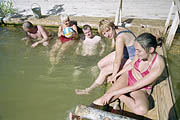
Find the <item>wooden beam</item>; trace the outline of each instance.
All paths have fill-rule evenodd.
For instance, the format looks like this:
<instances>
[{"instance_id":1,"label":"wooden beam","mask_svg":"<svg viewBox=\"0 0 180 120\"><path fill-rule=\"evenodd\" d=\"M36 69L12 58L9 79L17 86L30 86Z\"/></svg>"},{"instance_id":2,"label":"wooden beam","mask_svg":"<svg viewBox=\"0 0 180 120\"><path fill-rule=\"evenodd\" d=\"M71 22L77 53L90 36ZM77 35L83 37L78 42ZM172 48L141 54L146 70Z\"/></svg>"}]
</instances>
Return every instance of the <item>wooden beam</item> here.
<instances>
[{"instance_id":1,"label":"wooden beam","mask_svg":"<svg viewBox=\"0 0 180 120\"><path fill-rule=\"evenodd\" d=\"M79 105L76 107L75 114L81 117L82 118L84 118L92 120L136 120L132 118L131 118L121 115L108 112L97 109L90 107L88 107L84 105Z\"/></svg>"},{"instance_id":2,"label":"wooden beam","mask_svg":"<svg viewBox=\"0 0 180 120\"><path fill-rule=\"evenodd\" d=\"M174 0L178 13L180 14L180 1L178 0Z\"/></svg>"},{"instance_id":3,"label":"wooden beam","mask_svg":"<svg viewBox=\"0 0 180 120\"><path fill-rule=\"evenodd\" d=\"M166 41L167 49L169 49L171 45L173 40L179 24L179 17L178 10L176 13L171 27Z\"/></svg>"},{"instance_id":4,"label":"wooden beam","mask_svg":"<svg viewBox=\"0 0 180 120\"><path fill-rule=\"evenodd\" d=\"M170 22L173 11L174 7L174 1L172 1L172 2L168 16L166 21L165 26L164 33L163 34L165 35L167 31L168 26Z\"/></svg>"},{"instance_id":5,"label":"wooden beam","mask_svg":"<svg viewBox=\"0 0 180 120\"><path fill-rule=\"evenodd\" d=\"M118 25L120 23L121 25L122 19L122 0L119 0L119 4L116 14L115 21L115 25Z\"/></svg>"}]
</instances>

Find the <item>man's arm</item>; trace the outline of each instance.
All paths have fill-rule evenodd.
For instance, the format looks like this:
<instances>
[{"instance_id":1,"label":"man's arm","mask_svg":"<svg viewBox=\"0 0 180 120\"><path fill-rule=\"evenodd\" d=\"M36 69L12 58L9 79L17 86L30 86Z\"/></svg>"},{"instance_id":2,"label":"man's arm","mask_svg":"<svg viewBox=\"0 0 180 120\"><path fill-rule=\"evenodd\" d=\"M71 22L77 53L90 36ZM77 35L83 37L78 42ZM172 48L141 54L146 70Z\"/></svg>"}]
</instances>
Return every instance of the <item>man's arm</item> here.
<instances>
[{"instance_id":1,"label":"man's arm","mask_svg":"<svg viewBox=\"0 0 180 120\"><path fill-rule=\"evenodd\" d=\"M41 26L38 27L40 28L38 28L41 34L42 38L43 39L37 42L42 43L48 40L48 34L46 30Z\"/></svg>"},{"instance_id":2,"label":"man's arm","mask_svg":"<svg viewBox=\"0 0 180 120\"><path fill-rule=\"evenodd\" d=\"M48 34L46 30L41 26L38 26L38 30L40 31L42 38L43 39L39 41L34 43L33 45L32 43L32 46L33 48L37 46L39 44L44 42L48 40Z\"/></svg>"}]
</instances>

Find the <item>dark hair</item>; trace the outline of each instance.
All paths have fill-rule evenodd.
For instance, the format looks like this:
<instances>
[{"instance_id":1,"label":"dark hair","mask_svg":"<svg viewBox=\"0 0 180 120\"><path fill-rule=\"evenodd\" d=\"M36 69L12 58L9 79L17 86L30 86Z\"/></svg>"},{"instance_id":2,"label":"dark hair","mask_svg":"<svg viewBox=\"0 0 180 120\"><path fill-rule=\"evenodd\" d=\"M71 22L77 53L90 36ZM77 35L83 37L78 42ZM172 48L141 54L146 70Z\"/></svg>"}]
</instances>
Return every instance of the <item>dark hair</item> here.
<instances>
[{"instance_id":1,"label":"dark hair","mask_svg":"<svg viewBox=\"0 0 180 120\"><path fill-rule=\"evenodd\" d=\"M83 30L87 30L89 28L91 30L92 30L91 26L87 24L82 27Z\"/></svg>"},{"instance_id":2,"label":"dark hair","mask_svg":"<svg viewBox=\"0 0 180 120\"><path fill-rule=\"evenodd\" d=\"M27 21L23 23L23 27L26 28L31 29L29 28L33 28L33 24L31 22Z\"/></svg>"},{"instance_id":3,"label":"dark hair","mask_svg":"<svg viewBox=\"0 0 180 120\"><path fill-rule=\"evenodd\" d=\"M138 36L135 40L136 41L139 43L140 43L140 44L146 51L150 51L148 50L152 47L154 47L155 50L157 46L161 46L163 41L163 38L158 38L156 41L156 37L150 33L142 33L142 34Z\"/></svg>"}]
</instances>

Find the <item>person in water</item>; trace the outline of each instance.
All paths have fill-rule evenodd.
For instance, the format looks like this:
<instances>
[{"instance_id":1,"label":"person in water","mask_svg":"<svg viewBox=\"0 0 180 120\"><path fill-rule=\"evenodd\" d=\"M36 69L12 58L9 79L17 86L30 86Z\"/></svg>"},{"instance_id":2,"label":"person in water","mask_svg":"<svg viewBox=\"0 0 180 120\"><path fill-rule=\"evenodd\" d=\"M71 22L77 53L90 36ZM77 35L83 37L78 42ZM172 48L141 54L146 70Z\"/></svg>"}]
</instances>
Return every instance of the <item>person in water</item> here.
<instances>
[{"instance_id":1,"label":"person in water","mask_svg":"<svg viewBox=\"0 0 180 120\"><path fill-rule=\"evenodd\" d=\"M83 34L84 32L84 37L85 37L83 41L79 42L78 47L76 49L76 53L79 55L85 56L100 55L100 57L103 53L105 48L105 45L103 41L100 36L96 35L93 34L92 29L90 25L87 24L82 27ZM99 52L98 48L100 45L101 49Z\"/></svg>"},{"instance_id":2,"label":"person in water","mask_svg":"<svg viewBox=\"0 0 180 120\"><path fill-rule=\"evenodd\" d=\"M146 114L149 108L149 103L148 98L152 90L152 86L153 84L159 77L162 73L165 67L165 64L163 58L155 51L157 47L159 44L157 41L155 36L149 33L143 33L136 38L134 45L136 52L135 51L135 56L132 62L123 68L113 79L113 80L117 80L116 81L108 91L101 97L93 102L94 105L97 105L102 106L110 103L118 98L128 106L135 114L142 115Z\"/></svg>"},{"instance_id":3,"label":"person in water","mask_svg":"<svg viewBox=\"0 0 180 120\"><path fill-rule=\"evenodd\" d=\"M56 42L53 46L50 52L50 61L52 65L58 64L59 61L62 56L63 52L68 48L74 43L74 40L78 38L78 33L77 26L74 24L72 22L67 14L62 14L60 17L60 21L61 19L62 25L61 23L58 29L58 40ZM70 30L72 31L67 31L67 34L70 36L67 36L65 32L66 28L69 28L66 30Z\"/></svg>"},{"instance_id":4,"label":"person in water","mask_svg":"<svg viewBox=\"0 0 180 120\"><path fill-rule=\"evenodd\" d=\"M23 23L22 27L25 32L26 32L27 36L21 40L27 40L27 43L30 41L34 42L31 47L33 48L40 44L44 45L42 46L47 46L49 43L50 38L49 35L48 31L40 25L34 26L31 22L27 21Z\"/></svg>"},{"instance_id":5,"label":"person in water","mask_svg":"<svg viewBox=\"0 0 180 120\"><path fill-rule=\"evenodd\" d=\"M76 94L80 94L78 95L85 94L89 94L90 91L99 86L103 84L106 80L106 78L108 82L114 83L113 79L118 72L118 71L122 69L124 65L129 63L131 62L133 58L135 53L135 49L133 45L134 45L135 35L130 31L126 28L122 27L119 27L115 26L113 22L106 19L104 19L100 21L98 30L100 34L107 38L111 40L115 40L115 51L112 52L106 56L98 62L98 66L100 70L99 76L97 78L91 86L83 90L77 89L75 90ZM108 75L108 79L107 77Z\"/></svg>"}]
</instances>

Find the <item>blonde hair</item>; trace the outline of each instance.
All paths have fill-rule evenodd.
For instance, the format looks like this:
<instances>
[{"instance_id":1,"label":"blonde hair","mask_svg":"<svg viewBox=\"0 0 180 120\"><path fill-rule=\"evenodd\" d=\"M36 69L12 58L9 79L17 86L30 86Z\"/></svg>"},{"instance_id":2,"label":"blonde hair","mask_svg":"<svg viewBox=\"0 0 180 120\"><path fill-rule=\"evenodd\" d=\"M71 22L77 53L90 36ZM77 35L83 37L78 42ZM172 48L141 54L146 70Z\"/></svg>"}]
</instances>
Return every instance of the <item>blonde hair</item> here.
<instances>
[{"instance_id":1,"label":"blonde hair","mask_svg":"<svg viewBox=\"0 0 180 120\"><path fill-rule=\"evenodd\" d=\"M60 18L61 22L65 22L63 21L69 20L69 16L66 14L61 14Z\"/></svg>"},{"instance_id":2,"label":"blonde hair","mask_svg":"<svg viewBox=\"0 0 180 120\"><path fill-rule=\"evenodd\" d=\"M103 31L109 29L110 28L115 29L115 25L114 22L111 21L107 19L104 19L99 22L98 30L99 34L102 34Z\"/></svg>"}]
</instances>

